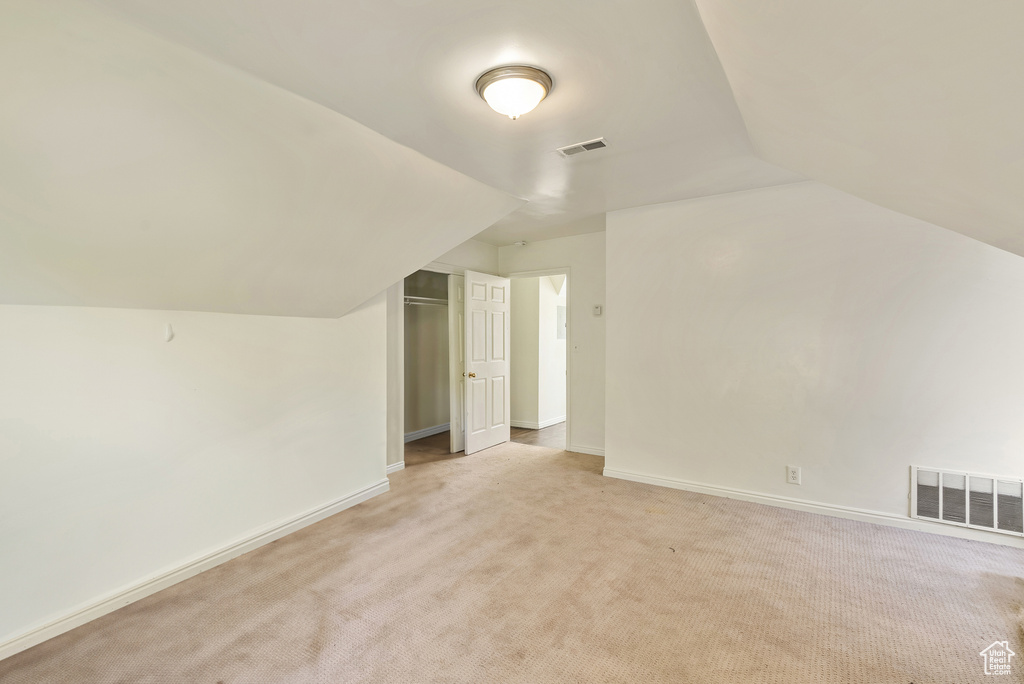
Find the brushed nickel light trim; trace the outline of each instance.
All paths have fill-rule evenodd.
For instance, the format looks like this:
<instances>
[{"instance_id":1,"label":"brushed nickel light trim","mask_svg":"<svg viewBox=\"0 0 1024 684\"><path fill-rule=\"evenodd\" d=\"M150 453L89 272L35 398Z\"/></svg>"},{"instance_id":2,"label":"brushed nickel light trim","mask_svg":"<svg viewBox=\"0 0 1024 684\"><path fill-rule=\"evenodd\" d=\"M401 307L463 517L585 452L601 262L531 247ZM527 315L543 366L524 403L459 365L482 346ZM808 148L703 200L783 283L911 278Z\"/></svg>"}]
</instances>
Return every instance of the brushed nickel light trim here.
<instances>
[{"instance_id":1,"label":"brushed nickel light trim","mask_svg":"<svg viewBox=\"0 0 1024 684\"><path fill-rule=\"evenodd\" d=\"M481 98L488 102L489 106L514 120L523 114L533 110L552 90L553 82L549 74L538 68L522 65L506 65L491 69L480 76L476 82L476 89ZM539 85L543 90L539 100L522 111L514 112L502 111L498 109L489 101L485 95L487 88L494 84L507 79L518 79L530 81Z\"/></svg>"}]
</instances>

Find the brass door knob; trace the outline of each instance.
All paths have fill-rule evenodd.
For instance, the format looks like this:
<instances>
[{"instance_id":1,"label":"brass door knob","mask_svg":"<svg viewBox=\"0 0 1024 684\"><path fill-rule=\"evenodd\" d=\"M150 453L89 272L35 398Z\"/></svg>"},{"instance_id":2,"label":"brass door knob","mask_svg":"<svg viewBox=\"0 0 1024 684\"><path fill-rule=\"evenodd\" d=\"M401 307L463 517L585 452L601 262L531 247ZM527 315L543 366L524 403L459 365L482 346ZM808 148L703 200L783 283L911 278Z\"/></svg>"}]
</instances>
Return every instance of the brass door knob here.
<instances>
[{"instance_id":1,"label":"brass door knob","mask_svg":"<svg viewBox=\"0 0 1024 684\"><path fill-rule=\"evenodd\" d=\"M470 372L469 374L468 372L468 377L473 378L477 377L476 376L476 374L472 372Z\"/></svg>"}]
</instances>

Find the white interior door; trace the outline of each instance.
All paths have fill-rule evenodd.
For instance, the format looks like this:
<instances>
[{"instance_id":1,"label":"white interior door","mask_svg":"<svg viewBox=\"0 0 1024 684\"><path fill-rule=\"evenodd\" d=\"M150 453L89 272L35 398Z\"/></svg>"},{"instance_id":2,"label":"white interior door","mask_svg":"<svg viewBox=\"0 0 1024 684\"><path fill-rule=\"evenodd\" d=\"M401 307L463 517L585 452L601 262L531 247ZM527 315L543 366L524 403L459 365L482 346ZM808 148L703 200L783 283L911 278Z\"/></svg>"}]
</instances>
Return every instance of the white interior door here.
<instances>
[{"instance_id":1,"label":"white interior door","mask_svg":"<svg viewBox=\"0 0 1024 684\"><path fill-rule=\"evenodd\" d=\"M465 402L465 287L465 277L458 275L448 275L449 353L450 421L450 452L455 453L465 450Z\"/></svg>"},{"instance_id":2,"label":"white interior door","mask_svg":"<svg viewBox=\"0 0 1024 684\"><path fill-rule=\"evenodd\" d=\"M510 335L510 280L467 270L465 274L465 328L466 414L465 454L469 454L508 441L510 437L510 364L509 357Z\"/></svg>"}]
</instances>

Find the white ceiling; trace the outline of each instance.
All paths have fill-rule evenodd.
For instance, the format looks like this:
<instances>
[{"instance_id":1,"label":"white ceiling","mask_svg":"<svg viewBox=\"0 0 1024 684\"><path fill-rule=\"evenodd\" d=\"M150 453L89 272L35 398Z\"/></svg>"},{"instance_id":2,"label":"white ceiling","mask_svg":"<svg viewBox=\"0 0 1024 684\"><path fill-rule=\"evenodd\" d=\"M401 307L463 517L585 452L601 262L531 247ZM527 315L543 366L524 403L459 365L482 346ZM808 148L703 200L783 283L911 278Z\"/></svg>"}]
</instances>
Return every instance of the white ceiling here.
<instances>
[{"instance_id":1,"label":"white ceiling","mask_svg":"<svg viewBox=\"0 0 1024 684\"><path fill-rule=\"evenodd\" d=\"M444 0L5 0L0 12L0 302L163 308L336 317L471 236L497 245L603 230L605 211L815 178L879 204L1024 255L1024 40L1024 2L945 0L777 0L770 3L716 0L691 0L521 0L515 3ZM514 122L491 111L473 91L479 73L511 61L549 69L556 86L537 110ZM566 159L555 148L603 136L611 147Z\"/></svg>"},{"instance_id":2,"label":"white ceiling","mask_svg":"<svg viewBox=\"0 0 1024 684\"><path fill-rule=\"evenodd\" d=\"M341 113L441 163L530 203L476 238L500 245L596 230L603 222L587 218L614 209L789 182L800 177L756 159L728 84L693 2L664 0L629 3L605 0L520 0L511 4L470 0L381 0L360 2L329 0L98 0L137 24ZM556 83L550 96L536 110L514 122L491 111L475 93L474 82L481 72L505 63L528 63L548 69ZM604 136L610 148L567 159L556 154L557 147Z\"/></svg>"},{"instance_id":3,"label":"white ceiling","mask_svg":"<svg viewBox=\"0 0 1024 684\"><path fill-rule=\"evenodd\" d=\"M1024 3L1017 0L859 0L852 2L813 0L696 0L724 67L758 153L768 160L891 209L940 225L1024 256Z\"/></svg>"},{"instance_id":4,"label":"white ceiling","mask_svg":"<svg viewBox=\"0 0 1024 684\"><path fill-rule=\"evenodd\" d=\"M6 0L0 6L0 256L0 303L98 306L326 317L340 316L519 207L522 201L449 169L330 110L132 26L90 6L63 0Z\"/></svg>"}]
</instances>

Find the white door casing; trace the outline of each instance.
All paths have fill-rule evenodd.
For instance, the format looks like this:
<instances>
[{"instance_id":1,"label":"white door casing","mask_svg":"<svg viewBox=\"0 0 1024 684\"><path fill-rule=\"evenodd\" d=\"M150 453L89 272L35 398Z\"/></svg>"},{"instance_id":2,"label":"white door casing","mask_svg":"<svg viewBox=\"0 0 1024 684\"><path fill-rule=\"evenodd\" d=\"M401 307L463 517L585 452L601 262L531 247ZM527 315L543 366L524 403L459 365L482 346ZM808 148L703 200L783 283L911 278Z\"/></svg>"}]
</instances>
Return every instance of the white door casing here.
<instances>
[{"instance_id":1,"label":"white door casing","mask_svg":"<svg viewBox=\"0 0 1024 684\"><path fill-rule=\"evenodd\" d=\"M467 455L510 440L510 297L511 291L509 279L466 270L465 275L465 370L466 374L465 407L465 451Z\"/></svg>"},{"instance_id":2,"label":"white door casing","mask_svg":"<svg viewBox=\"0 0 1024 684\"><path fill-rule=\"evenodd\" d=\"M464 426L465 406L464 402L465 390L465 277L451 273L448 277L449 355L450 420L450 452L455 453L465 450L465 431Z\"/></svg>"}]
</instances>

